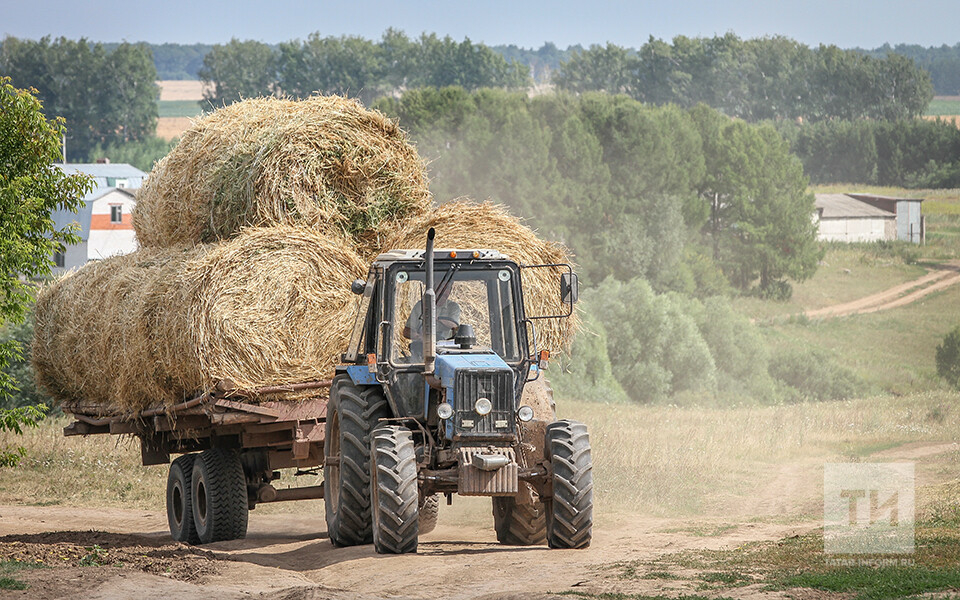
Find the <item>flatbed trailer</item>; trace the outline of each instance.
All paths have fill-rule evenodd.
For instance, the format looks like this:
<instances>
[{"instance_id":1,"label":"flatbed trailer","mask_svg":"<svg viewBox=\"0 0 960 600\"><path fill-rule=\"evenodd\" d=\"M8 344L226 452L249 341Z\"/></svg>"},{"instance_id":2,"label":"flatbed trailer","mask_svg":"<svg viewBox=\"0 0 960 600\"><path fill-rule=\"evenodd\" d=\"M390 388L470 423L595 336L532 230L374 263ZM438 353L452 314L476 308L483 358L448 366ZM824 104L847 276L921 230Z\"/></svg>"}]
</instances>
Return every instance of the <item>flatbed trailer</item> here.
<instances>
[{"instance_id":1,"label":"flatbed trailer","mask_svg":"<svg viewBox=\"0 0 960 600\"><path fill-rule=\"evenodd\" d=\"M150 408L139 412L105 413L103 406L74 403L62 408L76 420L62 430L65 436L83 436L100 434L129 435L138 438L141 448L141 459L144 466L170 463L172 454L188 454L219 448L238 452L244 469L248 508L253 509L257 503L323 498L323 485L276 490L270 483L279 477L278 469L297 468L297 474L316 474L324 461L323 442L329 389L333 380L318 380L295 384L264 387L248 391L236 390L230 381L223 381L213 390L176 405ZM317 395L301 400L270 400L271 396L283 393L308 393L312 391Z\"/></svg>"}]
</instances>

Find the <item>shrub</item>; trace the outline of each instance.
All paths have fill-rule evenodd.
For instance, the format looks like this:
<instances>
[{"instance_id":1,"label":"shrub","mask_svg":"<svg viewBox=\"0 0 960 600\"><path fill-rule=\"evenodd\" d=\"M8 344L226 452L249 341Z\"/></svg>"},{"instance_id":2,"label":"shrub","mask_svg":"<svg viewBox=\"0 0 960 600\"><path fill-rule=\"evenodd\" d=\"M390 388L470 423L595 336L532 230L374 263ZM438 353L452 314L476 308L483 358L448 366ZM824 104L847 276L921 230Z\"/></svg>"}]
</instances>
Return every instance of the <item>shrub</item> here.
<instances>
[{"instance_id":1,"label":"shrub","mask_svg":"<svg viewBox=\"0 0 960 600\"><path fill-rule=\"evenodd\" d=\"M960 389L960 326L957 326L946 335L943 341L937 348L935 357L937 370L938 375L944 379L954 388Z\"/></svg>"},{"instance_id":2,"label":"shrub","mask_svg":"<svg viewBox=\"0 0 960 600\"><path fill-rule=\"evenodd\" d=\"M769 374L776 380L791 389L786 390L784 401L812 400L819 401L844 399L853 397L863 390L864 384L853 372L837 364L831 356L818 350L798 349L790 349L775 354L771 359L769 366Z\"/></svg>"}]
</instances>

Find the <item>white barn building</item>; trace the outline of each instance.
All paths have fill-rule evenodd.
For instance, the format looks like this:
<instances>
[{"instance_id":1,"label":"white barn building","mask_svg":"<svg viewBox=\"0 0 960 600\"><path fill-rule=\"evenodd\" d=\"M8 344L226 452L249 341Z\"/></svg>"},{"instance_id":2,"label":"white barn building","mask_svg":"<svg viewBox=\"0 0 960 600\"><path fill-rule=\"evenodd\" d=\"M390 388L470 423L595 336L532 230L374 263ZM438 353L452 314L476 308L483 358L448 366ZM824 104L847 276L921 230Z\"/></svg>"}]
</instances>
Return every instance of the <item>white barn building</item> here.
<instances>
[{"instance_id":1,"label":"white barn building","mask_svg":"<svg viewBox=\"0 0 960 600\"><path fill-rule=\"evenodd\" d=\"M816 212L814 218L819 224L818 239L825 241L858 242L865 242L896 239L896 214L861 201L847 194L815 194Z\"/></svg>"}]
</instances>

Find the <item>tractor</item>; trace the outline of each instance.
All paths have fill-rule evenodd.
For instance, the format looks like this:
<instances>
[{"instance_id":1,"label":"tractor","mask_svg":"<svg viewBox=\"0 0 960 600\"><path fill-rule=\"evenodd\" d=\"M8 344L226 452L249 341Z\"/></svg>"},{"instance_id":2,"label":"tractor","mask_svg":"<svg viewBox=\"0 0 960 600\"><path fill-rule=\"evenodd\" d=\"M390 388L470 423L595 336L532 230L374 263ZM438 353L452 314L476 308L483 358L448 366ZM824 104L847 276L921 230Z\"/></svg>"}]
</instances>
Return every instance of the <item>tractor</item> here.
<instances>
[{"instance_id":1,"label":"tractor","mask_svg":"<svg viewBox=\"0 0 960 600\"><path fill-rule=\"evenodd\" d=\"M451 504L453 495L491 497L497 540L508 545L546 544L552 548L586 548L592 537L592 462L587 427L580 422L556 419L551 391L543 375L550 352L537 349L535 320L571 316L578 294L578 281L569 264L521 265L496 250L477 248L434 249L435 230L428 231L425 250L394 250L378 255L365 278L354 281L351 290L361 298L348 347L335 371L326 412L323 450L324 496L329 538L336 547L372 543L377 553L411 553L417 550L419 536L432 530L437 522L441 494ZM522 274L529 269L551 269L559 274L557 289L563 314L526 315Z\"/></svg>"}]
</instances>

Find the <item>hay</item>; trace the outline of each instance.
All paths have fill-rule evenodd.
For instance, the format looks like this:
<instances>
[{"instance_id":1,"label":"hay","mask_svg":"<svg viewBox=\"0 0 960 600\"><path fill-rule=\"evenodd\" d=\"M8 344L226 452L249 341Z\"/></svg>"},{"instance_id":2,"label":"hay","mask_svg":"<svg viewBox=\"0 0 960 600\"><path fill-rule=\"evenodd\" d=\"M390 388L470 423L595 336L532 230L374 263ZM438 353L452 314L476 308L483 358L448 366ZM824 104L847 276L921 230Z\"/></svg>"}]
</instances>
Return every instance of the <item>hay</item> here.
<instances>
[{"instance_id":1,"label":"hay","mask_svg":"<svg viewBox=\"0 0 960 600\"><path fill-rule=\"evenodd\" d=\"M147 249L89 264L46 288L37 300L33 361L39 384L62 404L81 403L134 411L158 404L172 405L230 378L242 389L331 377L332 367L347 344L357 299L348 289L352 280L365 274L366 267L352 251L306 228L280 227L246 230L227 243L185 249Z\"/></svg>"},{"instance_id":2,"label":"hay","mask_svg":"<svg viewBox=\"0 0 960 600\"><path fill-rule=\"evenodd\" d=\"M504 206L491 203L479 203L466 200L456 200L439 206L428 215L408 220L386 236L385 249L423 248L428 228L436 228L436 247L441 248L473 248L496 249L523 265L571 263L571 256L561 244L540 239L533 230L522 224L521 220L511 215ZM559 278L564 268L527 269L522 272L526 312L528 316L564 314L568 307L560 301ZM576 312L571 317L563 319L543 319L535 321L538 347L556 352L567 349L579 327L579 318Z\"/></svg>"},{"instance_id":3,"label":"hay","mask_svg":"<svg viewBox=\"0 0 960 600\"><path fill-rule=\"evenodd\" d=\"M171 152L156 164L139 193L133 221L141 247L167 247L212 242L231 237L244 226L304 225L333 236L350 236L360 247L368 250L380 247L380 224L424 213L431 204L423 162L395 122L349 98L319 96L300 101L271 98L252 99L230 105L197 120Z\"/></svg>"}]
</instances>

